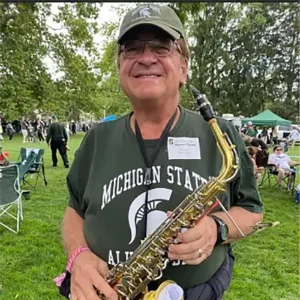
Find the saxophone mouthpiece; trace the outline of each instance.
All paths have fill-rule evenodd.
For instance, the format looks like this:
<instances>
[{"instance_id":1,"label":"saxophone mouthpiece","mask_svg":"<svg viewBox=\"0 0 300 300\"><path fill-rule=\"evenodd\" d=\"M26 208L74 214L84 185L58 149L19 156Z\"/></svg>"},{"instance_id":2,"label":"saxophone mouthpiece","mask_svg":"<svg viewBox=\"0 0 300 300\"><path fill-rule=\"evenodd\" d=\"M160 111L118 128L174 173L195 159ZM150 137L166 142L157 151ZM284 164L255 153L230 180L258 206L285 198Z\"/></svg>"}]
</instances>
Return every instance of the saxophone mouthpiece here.
<instances>
[{"instance_id":1,"label":"saxophone mouthpiece","mask_svg":"<svg viewBox=\"0 0 300 300\"><path fill-rule=\"evenodd\" d=\"M197 90L194 86L190 85L190 89L193 96L196 101L198 97L200 95L201 95L200 91Z\"/></svg>"},{"instance_id":2,"label":"saxophone mouthpiece","mask_svg":"<svg viewBox=\"0 0 300 300\"><path fill-rule=\"evenodd\" d=\"M190 84L190 88L192 95L196 102L198 106L198 109L203 117L207 122L212 119L215 118L216 115L211 105L206 96L206 95L203 94L193 86L191 85Z\"/></svg>"}]
</instances>

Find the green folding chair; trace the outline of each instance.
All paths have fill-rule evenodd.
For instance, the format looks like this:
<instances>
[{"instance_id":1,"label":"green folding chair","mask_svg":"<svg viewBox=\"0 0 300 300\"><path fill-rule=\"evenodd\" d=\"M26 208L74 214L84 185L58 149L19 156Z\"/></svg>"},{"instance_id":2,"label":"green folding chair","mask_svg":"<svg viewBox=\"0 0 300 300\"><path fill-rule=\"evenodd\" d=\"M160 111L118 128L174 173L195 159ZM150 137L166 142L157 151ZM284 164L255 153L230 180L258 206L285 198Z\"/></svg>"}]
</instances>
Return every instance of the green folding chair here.
<instances>
[{"instance_id":1,"label":"green folding chair","mask_svg":"<svg viewBox=\"0 0 300 300\"><path fill-rule=\"evenodd\" d=\"M43 179L45 185L47 186L48 183L46 179L44 161L43 157L45 152L45 150L44 149L34 148L21 148L20 153L21 162L17 164L21 165L25 162L26 166L28 166L26 171L24 175L20 176L23 181L23 183L25 183L29 185L34 188L36 188L38 181L39 177ZM33 175L36 174L36 180L34 184L31 184L28 179L28 177ZM32 153L36 154L34 161L32 161ZM31 164L28 163L30 157Z\"/></svg>"},{"instance_id":2,"label":"green folding chair","mask_svg":"<svg viewBox=\"0 0 300 300\"><path fill-rule=\"evenodd\" d=\"M20 225L20 220L23 220L22 205L21 199L22 195L26 196L28 198L30 194L30 191L20 190L19 169L17 165L10 165L6 167L0 167L0 225L13 232L18 234ZM16 229L13 228L11 224L12 218L16 223ZM16 212L14 211L16 207Z\"/></svg>"}]
</instances>

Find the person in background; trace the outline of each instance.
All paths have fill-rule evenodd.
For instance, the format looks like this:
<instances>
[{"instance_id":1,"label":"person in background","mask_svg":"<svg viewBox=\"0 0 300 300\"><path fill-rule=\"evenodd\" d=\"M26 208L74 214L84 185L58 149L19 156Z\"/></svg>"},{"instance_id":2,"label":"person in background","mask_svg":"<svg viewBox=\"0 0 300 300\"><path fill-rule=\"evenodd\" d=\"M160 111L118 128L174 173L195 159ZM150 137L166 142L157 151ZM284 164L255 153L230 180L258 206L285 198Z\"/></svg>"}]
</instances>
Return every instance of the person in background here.
<instances>
[{"instance_id":1,"label":"person in background","mask_svg":"<svg viewBox=\"0 0 300 300\"><path fill-rule=\"evenodd\" d=\"M35 142L36 138L34 134L35 129L31 121L30 120L28 127L28 136L27 141L30 142Z\"/></svg>"},{"instance_id":2,"label":"person in background","mask_svg":"<svg viewBox=\"0 0 300 300\"><path fill-rule=\"evenodd\" d=\"M45 124L43 120L41 119L37 119L36 124L37 122L36 128L37 132L37 136L38 136L40 142L44 142L45 140L44 131L45 133Z\"/></svg>"},{"instance_id":3,"label":"person in background","mask_svg":"<svg viewBox=\"0 0 300 300\"><path fill-rule=\"evenodd\" d=\"M71 130L72 134L76 134L76 124L74 120L72 120L71 123Z\"/></svg>"},{"instance_id":4,"label":"person in background","mask_svg":"<svg viewBox=\"0 0 300 300\"><path fill-rule=\"evenodd\" d=\"M273 146L273 153L269 156L268 163L270 165L274 165L274 170L272 171L277 173L277 177L278 187L280 190L282 187L282 181L283 177L287 175L289 176L287 189L290 189L294 182L296 173L294 172L296 171L291 168L292 167L300 165L300 162L297 162L290 159L290 157L282 152L282 147L278 145Z\"/></svg>"},{"instance_id":5,"label":"person in background","mask_svg":"<svg viewBox=\"0 0 300 300\"><path fill-rule=\"evenodd\" d=\"M291 149L293 150L298 136L299 134L296 129L297 128L293 126L292 129L293 127L293 129L289 135L288 138L291 142Z\"/></svg>"},{"instance_id":6,"label":"person in background","mask_svg":"<svg viewBox=\"0 0 300 300\"><path fill-rule=\"evenodd\" d=\"M250 156L251 160L253 164L253 169L255 176L256 179L258 184L260 183L262 173L264 172L264 167L262 166L258 167L256 163L256 157L257 153L261 151L259 148L254 149L256 148L250 146L249 148L248 146L248 152Z\"/></svg>"},{"instance_id":7,"label":"person in background","mask_svg":"<svg viewBox=\"0 0 300 300\"><path fill-rule=\"evenodd\" d=\"M3 132L2 123L0 119L0 141L3 141L4 140L3 136Z\"/></svg>"},{"instance_id":8,"label":"person in background","mask_svg":"<svg viewBox=\"0 0 300 300\"><path fill-rule=\"evenodd\" d=\"M69 122L65 122L64 125L67 135L68 141L70 140L70 132L71 134L70 130L70 126Z\"/></svg>"},{"instance_id":9,"label":"person in background","mask_svg":"<svg viewBox=\"0 0 300 300\"><path fill-rule=\"evenodd\" d=\"M261 140L266 144L267 144L268 138L268 131L266 127L263 127L263 129L260 135L261 136Z\"/></svg>"},{"instance_id":10,"label":"person in background","mask_svg":"<svg viewBox=\"0 0 300 300\"><path fill-rule=\"evenodd\" d=\"M63 161L65 168L69 168L69 163L67 153L67 146L68 138L64 125L59 122L58 122L57 118L54 114L51 119L51 123L48 129L47 137L46 138L46 142L49 146L50 145L52 153L52 163L53 167L57 167L58 160L57 157L57 150L58 150Z\"/></svg>"},{"instance_id":11,"label":"person in background","mask_svg":"<svg viewBox=\"0 0 300 300\"><path fill-rule=\"evenodd\" d=\"M6 126L6 132L9 138L9 140L12 140L13 138L13 134L14 136L15 131L11 123L12 122L8 122Z\"/></svg>"},{"instance_id":12,"label":"person in background","mask_svg":"<svg viewBox=\"0 0 300 300\"><path fill-rule=\"evenodd\" d=\"M247 128L244 133L246 135L251 137L255 137L257 133L256 132L254 129L251 121L250 120L247 124Z\"/></svg>"},{"instance_id":13,"label":"person in background","mask_svg":"<svg viewBox=\"0 0 300 300\"><path fill-rule=\"evenodd\" d=\"M253 125L253 129L255 136L254 134L255 139L258 135L258 131L256 125Z\"/></svg>"},{"instance_id":14,"label":"person in background","mask_svg":"<svg viewBox=\"0 0 300 300\"><path fill-rule=\"evenodd\" d=\"M278 143L278 131L276 126L272 128L272 137L273 145L277 145Z\"/></svg>"},{"instance_id":15,"label":"person in background","mask_svg":"<svg viewBox=\"0 0 300 300\"><path fill-rule=\"evenodd\" d=\"M21 128L21 130L23 137L23 143L26 143L27 142L28 130L28 124L25 119L25 117L22 117L20 124Z\"/></svg>"}]
</instances>

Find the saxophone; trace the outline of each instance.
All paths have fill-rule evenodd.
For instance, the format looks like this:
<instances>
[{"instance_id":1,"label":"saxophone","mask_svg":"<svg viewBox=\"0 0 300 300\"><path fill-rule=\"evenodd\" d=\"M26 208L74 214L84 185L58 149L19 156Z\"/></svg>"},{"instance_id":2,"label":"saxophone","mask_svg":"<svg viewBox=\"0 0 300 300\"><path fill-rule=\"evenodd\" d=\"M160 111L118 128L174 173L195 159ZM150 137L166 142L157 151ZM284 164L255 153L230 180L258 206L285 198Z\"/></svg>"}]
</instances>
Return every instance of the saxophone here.
<instances>
[{"instance_id":1,"label":"saxophone","mask_svg":"<svg viewBox=\"0 0 300 300\"><path fill-rule=\"evenodd\" d=\"M166 267L169 261L167 255L169 245L176 242L176 237L182 228L191 228L203 217L209 213L217 204L216 194L225 191L225 185L233 179L238 171L239 160L235 147L230 140L227 134L221 131L216 120L214 111L204 95L203 95L195 88L191 86L191 92L199 107L200 112L212 131L222 156L223 163L218 177L209 179L207 183L200 186L191 194L190 194L175 208L170 216L139 246L128 260L113 267L109 272L106 280L116 291L120 299L131 300L144 293L149 283L161 278L163 271ZM100 292L98 292L100 299L105 299L104 295ZM262 227L256 224L258 226L252 229L257 230Z\"/></svg>"}]
</instances>

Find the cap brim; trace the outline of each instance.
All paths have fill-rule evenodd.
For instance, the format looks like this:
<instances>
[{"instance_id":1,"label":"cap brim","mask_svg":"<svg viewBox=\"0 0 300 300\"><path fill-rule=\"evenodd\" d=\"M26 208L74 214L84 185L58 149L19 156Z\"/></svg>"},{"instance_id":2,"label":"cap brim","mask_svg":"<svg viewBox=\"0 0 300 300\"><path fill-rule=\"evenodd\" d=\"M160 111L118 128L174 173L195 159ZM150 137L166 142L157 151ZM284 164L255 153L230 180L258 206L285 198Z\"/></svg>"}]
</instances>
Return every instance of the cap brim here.
<instances>
[{"instance_id":1,"label":"cap brim","mask_svg":"<svg viewBox=\"0 0 300 300\"><path fill-rule=\"evenodd\" d=\"M179 39L181 36L181 34L177 31L168 26L163 23L156 20L151 20L151 19L149 20L144 20L141 22L139 22L127 27L126 31L125 31L121 33L120 34L117 41L120 42L124 35L134 28L143 25L152 25L157 27L161 29L167 33L175 39Z\"/></svg>"}]
</instances>

